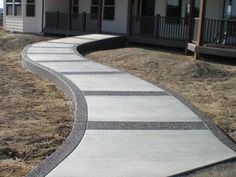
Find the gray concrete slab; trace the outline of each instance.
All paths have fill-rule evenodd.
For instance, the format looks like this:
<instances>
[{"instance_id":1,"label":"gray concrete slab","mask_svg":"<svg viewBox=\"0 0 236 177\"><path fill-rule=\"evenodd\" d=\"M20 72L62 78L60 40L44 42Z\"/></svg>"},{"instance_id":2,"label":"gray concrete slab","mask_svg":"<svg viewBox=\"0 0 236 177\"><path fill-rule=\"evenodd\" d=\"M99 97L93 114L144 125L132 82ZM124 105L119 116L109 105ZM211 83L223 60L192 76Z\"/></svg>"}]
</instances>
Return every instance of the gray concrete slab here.
<instances>
[{"instance_id":1,"label":"gray concrete slab","mask_svg":"<svg viewBox=\"0 0 236 177\"><path fill-rule=\"evenodd\" d=\"M34 44L31 46L36 47L55 47L53 48L60 47L60 48L63 47L70 47L70 48L74 46L74 44L70 44L60 43L54 44L56 43L45 42L42 42Z\"/></svg>"},{"instance_id":2,"label":"gray concrete slab","mask_svg":"<svg viewBox=\"0 0 236 177\"><path fill-rule=\"evenodd\" d=\"M93 41L97 40L95 39L89 38L85 39L84 37L84 39L80 39L75 37L70 37L72 38L63 38L54 40L50 40L49 42L54 43L60 43L75 44L81 44Z\"/></svg>"},{"instance_id":3,"label":"gray concrete slab","mask_svg":"<svg viewBox=\"0 0 236 177\"><path fill-rule=\"evenodd\" d=\"M124 122L122 121L143 122L189 122L194 121L201 122L197 115L196 115L190 110L182 103L172 96L86 96L86 99L88 107L88 121L117 121Z\"/></svg>"},{"instance_id":4,"label":"gray concrete slab","mask_svg":"<svg viewBox=\"0 0 236 177\"><path fill-rule=\"evenodd\" d=\"M120 74L104 75L101 74L97 75L66 75L66 77L70 79L72 81L83 91L162 91L161 89L155 86L136 77L132 76L128 74Z\"/></svg>"},{"instance_id":5,"label":"gray concrete slab","mask_svg":"<svg viewBox=\"0 0 236 177\"><path fill-rule=\"evenodd\" d=\"M99 34L87 34L89 35L77 36L73 37L76 38L88 40L98 40L107 39L111 38L118 37L117 35L109 35L105 34L107 35Z\"/></svg>"},{"instance_id":6,"label":"gray concrete slab","mask_svg":"<svg viewBox=\"0 0 236 177\"><path fill-rule=\"evenodd\" d=\"M81 143L75 151L54 170L46 177L111 177L161 177L168 176L203 166L218 161L219 161L236 156L234 152L226 147L215 138L212 133L206 130L196 131L191 130L185 131L152 131L148 130L142 131L133 130L129 131L119 130L114 131L108 130L87 130L84 138Z\"/></svg>"},{"instance_id":7,"label":"gray concrete slab","mask_svg":"<svg viewBox=\"0 0 236 177\"><path fill-rule=\"evenodd\" d=\"M85 60L85 59L81 57L76 54L72 53L74 54L62 54L64 55L58 54L45 54L41 53L43 54L28 54L28 57L33 60L36 61L51 61L56 60L54 61L63 60L61 61L69 60L67 61L76 60Z\"/></svg>"},{"instance_id":8,"label":"gray concrete slab","mask_svg":"<svg viewBox=\"0 0 236 177\"><path fill-rule=\"evenodd\" d=\"M48 48L36 47L32 47L28 49L28 53L40 53L45 54L50 53L63 54L65 53L70 54L74 54L74 52L72 48Z\"/></svg>"},{"instance_id":9,"label":"gray concrete slab","mask_svg":"<svg viewBox=\"0 0 236 177\"><path fill-rule=\"evenodd\" d=\"M109 72L118 72L118 70L104 65L88 61L90 62L59 62L55 63L53 62L41 63L42 65L50 68L58 72L102 72L100 71Z\"/></svg>"}]
</instances>

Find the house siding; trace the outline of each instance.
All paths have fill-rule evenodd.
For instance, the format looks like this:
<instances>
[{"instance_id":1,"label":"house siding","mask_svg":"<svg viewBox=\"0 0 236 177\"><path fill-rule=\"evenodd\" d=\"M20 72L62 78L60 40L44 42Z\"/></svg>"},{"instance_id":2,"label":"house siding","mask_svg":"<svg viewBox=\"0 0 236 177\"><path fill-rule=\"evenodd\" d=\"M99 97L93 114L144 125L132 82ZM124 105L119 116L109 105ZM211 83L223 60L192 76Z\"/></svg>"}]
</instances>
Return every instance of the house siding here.
<instances>
[{"instance_id":1,"label":"house siding","mask_svg":"<svg viewBox=\"0 0 236 177\"><path fill-rule=\"evenodd\" d=\"M206 9L207 9L206 12L206 18L217 19L222 19L223 17L223 16L224 0L207 0Z\"/></svg>"},{"instance_id":2,"label":"house siding","mask_svg":"<svg viewBox=\"0 0 236 177\"><path fill-rule=\"evenodd\" d=\"M34 2L36 3L35 6L35 17L27 17L26 14L26 0L24 0L23 11L23 18L24 16L23 25L23 31L29 33L41 33L42 31L42 0L38 0Z\"/></svg>"},{"instance_id":3,"label":"house siding","mask_svg":"<svg viewBox=\"0 0 236 177\"><path fill-rule=\"evenodd\" d=\"M111 20L103 20L102 23L102 30L103 32L118 33L124 34L127 33L127 25L128 7L128 0L115 0L115 19L110 21Z\"/></svg>"},{"instance_id":4,"label":"house siding","mask_svg":"<svg viewBox=\"0 0 236 177\"><path fill-rule=\"evenodd\" d=\"M22 17L6 16L5 27L5 28L7 31L16 32L23 32L23 19Z\"/></svg>"},{"instance_id":5,"label":"house siding","mask_svg":"<svg viewBox=\"0 0 236 177\"><path fill-rule=\"evenodd\" d=\"M91 0L80 0L79 3L79 13L84 13L82 12L90 13Z\"/></svg>"},{"instance_id":6,"label":"house siding","mask_svg":"<svg viewBox=\"0 0 236 177\"><path fill-rule=\"evenodd\" d=\"M63 13L67 13L68 11L68 0L45 0L45 11L48 12L56 12L58 11Z\"/></svg>"}]
</instances>

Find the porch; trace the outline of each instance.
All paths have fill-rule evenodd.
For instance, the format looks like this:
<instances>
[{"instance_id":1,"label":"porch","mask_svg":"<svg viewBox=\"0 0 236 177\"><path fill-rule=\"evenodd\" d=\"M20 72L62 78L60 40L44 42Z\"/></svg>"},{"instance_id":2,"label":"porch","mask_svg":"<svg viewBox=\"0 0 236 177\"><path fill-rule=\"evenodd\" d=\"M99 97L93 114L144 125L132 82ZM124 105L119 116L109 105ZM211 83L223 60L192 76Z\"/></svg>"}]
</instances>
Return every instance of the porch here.
<instances>
[{"instance_id":1,"label":"porch","mask_svg":"<svg viewBox=\"0 0 236 177\"><path fill-rule=\"evenodd\" d=\"M79 35L89 33L100 33L98 20L97 15L89 14L88 15L85 11L84 13L72 14L69 18L69 14L57 11L58 12L46 12L45 15L45 23L44 32L47 33L51 33L69 35Z\"/></svg>"},{"instance_id":2,"label":"porch","mask_svg":"<svg viewBox=\"0 0 236 177\"><path fill-rule=\"evenodd\" d=\"M223 19L215 18L209 18L209 15L205 16L201 22L201 36L199 29L199 21L201 17L193 17L191 14L191 8L193 11L191 4L195 0L190 0L190 7L189 12L182 11L180 17L168 17L161 13L155 15L155 12L160 12L155 5L152 7L144 8L140 5L141 1L135 0L122 0L120 5L116 3L116 6L126 4L127 12L123 12L122 20L119 19L121 15L119 12L114 13L114 21L110 20L105 22L103 18L104 14L104 0L99 0L91 2L85 2L81 0L80 7L76 4L72 4L79 1L66 0L62 2L65 4L57 7L53 6L53 8L47 5L45 7L45 12L44 33L52 33L70 35L77 35L91 33L107 33L120 34L128 37L130 42L134 42L157 45L172 47L184 48L193 52L215 54L219 55L215 51L220 48L224 56L232 56L232 52L236 51L236 20L227 18ZM55 0L50 0L48 5L54 5L56 1ZM115 30L119 25L122 26L122 30ZM201 0L201 2L205 1L206 4L206 0ZM63 1L62 0L59 0L58 3ZM228 51L229 55L225 55ZM102 26L104 22L106 25Z\"/></svg>"}]
</instances>

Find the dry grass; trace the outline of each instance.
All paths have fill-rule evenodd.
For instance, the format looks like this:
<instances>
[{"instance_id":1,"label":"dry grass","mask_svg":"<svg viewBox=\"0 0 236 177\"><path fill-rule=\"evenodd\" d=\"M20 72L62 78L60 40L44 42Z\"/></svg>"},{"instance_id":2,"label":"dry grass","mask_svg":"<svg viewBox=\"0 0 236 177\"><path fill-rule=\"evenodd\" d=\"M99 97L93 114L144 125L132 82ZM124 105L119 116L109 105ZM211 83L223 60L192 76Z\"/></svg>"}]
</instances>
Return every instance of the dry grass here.
<instances>
[{"instance_id":1,"label":"dry grass","mask_svg":"<svg viewBox=\"0 0 236 177\"><path fill-rule=\"evenodd\" d=\"M23 69L20 63L21 57L21 51L24 46L33 42L49 39L44 37L18 34L8 34L4 32L0 32L0 44L1 48L0 65L0 144L0 177L20 177L25 175L33 167L38 164L48 156L52 154L63 142L70 132L73 122L73 118L70 100L51 83Z\"/></svg>"}]
</instances>

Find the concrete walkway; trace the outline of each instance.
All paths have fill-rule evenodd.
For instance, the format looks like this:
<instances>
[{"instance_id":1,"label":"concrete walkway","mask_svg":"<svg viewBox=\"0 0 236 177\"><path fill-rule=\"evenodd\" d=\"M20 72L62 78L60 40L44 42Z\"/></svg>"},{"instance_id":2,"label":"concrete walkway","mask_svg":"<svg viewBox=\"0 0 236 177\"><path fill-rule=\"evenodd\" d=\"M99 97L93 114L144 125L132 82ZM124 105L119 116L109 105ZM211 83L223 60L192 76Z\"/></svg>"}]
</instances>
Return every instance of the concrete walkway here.
<instances>
[{"instance_id":1,"label":"concrete walkway","mask_svg":"<svg viewBox=\"0 0 236 177\"><path fill-rule=\"evenodd\" d=\"M206 122L203 121L196 112L190 109L178 99L162 89L131 75L110 67L93 62L85 58L75 51L76 46L81 46L81 50L93 50L96 45L108 45L109 40L113 41L110 45L115 44L115 40L119 40L120 37L104 35L87 35L53 40L34 44L26 48L23 53L23 65L33 72L45 77L56 83L62 89L67 85L74 98L74 107L80 105L77 111L75 109L75 116L80 116L80 118L75 120L73 131L78 133L71 135L60 150L50 157L38 167L31 172L28 176L33 176L64 177L161 177L175 175L232 158L236 156L236 152L232 150L235 144L229 140L223 143L218 139L227 139L224 134L218 132L218 138L213 134ZM83 113L79 114L80 109L84 109ZM70 88L68 85L71 85L78 88ZM84 102L78 103L78 102L84 99ZM76 142L73 148L69 149Z\"/></svg>"}]
</instances>

